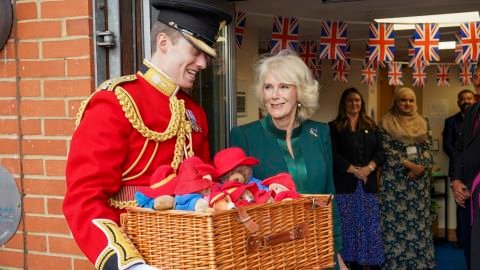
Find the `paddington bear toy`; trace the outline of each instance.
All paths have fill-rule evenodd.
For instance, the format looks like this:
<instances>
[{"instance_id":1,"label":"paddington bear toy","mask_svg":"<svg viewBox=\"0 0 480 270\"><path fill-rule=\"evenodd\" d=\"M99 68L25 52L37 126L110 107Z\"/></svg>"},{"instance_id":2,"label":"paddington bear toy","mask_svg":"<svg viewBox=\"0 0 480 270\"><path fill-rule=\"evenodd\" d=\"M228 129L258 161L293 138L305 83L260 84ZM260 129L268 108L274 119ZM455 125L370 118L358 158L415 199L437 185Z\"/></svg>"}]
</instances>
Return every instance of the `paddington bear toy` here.
<instances>
[{"instance_id":1,"label":"paddington bear toy","mask_svg":"<svg viewBox=\"0 0 480 270\"><path fill-rule=\"evenodd\" d=\"M136 192L134 196L136 201L138 205L145 208L149 208L157 210L164 210L173 208L174 200L174 191L176 187L177 182L176 175L173 170L171 166L166 165L162 165L157 168L153 174L150 179L150 186L141 188Z\"/></svg>"},{"instance_id":2,"label":"paddington bear toy","mask_svg":"<svg viewBox=\"0 0 480 270\"><path fill-rule=\"evenodd\" d=\"M268 186L269 190L273 191L274 195L274 200L277 201L290 200L302 197L296 191L295 184L293 178L290 174L286 173L280 173L262 181L262 184Z\"/></svg>"},{"instance_id":3,"label":"paddington bear toy","mask_svg":"<svg viewBox=\"0 0 480 270\"><path fill-rule=\"evenodd\" d=\"M216 153L214 157L214 163L217 173L219 177L219 182L222 184L227 181L235 181L239 182L243 184L255 183L260 190L269 190L266 186L262 185L260 180L252 176L252 166L256 165L260 162L258 160L252 157L248 157L242 149L237 147L231 147L222 150Z\"/></svg>"}]
</instances>

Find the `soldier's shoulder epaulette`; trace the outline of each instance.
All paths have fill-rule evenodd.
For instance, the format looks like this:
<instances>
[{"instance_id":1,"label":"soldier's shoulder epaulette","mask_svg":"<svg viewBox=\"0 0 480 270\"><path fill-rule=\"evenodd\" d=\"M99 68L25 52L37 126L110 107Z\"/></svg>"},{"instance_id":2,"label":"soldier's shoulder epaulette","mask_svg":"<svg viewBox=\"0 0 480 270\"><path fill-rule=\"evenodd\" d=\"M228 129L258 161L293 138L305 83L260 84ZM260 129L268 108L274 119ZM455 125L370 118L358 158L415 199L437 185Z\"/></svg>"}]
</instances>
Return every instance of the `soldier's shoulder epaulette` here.
<instances>
[{"instance_id":1,"label":"soldier's shoulder epaulette","mask_svg":"<svg viewBox=\"0 0 480 270\"><path fill-rule=\"evenodd\" d=\"M123 76L110 79L103 82L97 89L97 91L105 90L109 91L113 91L115 88L117 86L123 83L128 82L134 81L137 79L135 75L125 75L127 76Z\"/></svg>"}]
</instances>

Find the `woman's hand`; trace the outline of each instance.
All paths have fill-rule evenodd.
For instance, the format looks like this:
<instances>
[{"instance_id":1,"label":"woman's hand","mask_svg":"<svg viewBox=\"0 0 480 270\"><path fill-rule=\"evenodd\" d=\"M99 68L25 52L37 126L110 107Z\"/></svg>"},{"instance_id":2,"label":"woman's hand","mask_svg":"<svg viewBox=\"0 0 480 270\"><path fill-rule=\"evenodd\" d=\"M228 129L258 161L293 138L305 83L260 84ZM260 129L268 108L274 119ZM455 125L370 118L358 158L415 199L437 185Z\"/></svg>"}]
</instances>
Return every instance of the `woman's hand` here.
<instances>
[{"instance_id":1,"label":"woman's hand","mask_svg":"<svg viewBox=\"0 0 480 270\"><path fill-rule=\"evenodd\" d=\"M403 162L403 166L409 170L408 174L407 174L410 179L414 179L419 177L423 175L425 171L425 167L421 165L415 163L408 160L404 160Z\"/></svg>"}]
</instances>

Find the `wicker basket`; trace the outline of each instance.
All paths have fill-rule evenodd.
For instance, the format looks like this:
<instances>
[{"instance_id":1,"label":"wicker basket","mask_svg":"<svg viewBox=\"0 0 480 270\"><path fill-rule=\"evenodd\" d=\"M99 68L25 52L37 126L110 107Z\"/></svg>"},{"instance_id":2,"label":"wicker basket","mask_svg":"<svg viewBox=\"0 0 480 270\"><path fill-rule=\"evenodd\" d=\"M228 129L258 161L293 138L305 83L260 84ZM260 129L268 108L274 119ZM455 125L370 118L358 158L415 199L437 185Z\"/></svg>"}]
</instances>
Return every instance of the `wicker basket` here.
<instances>
[{"instance_id":1,"label":"wicker basket","mask_svg":"<svg viewBox=\"0 0 480 270\"><path fill-rule=\"evenodd\" d=\"M200 213L181 211L151 211L140 208L129 208L126 213L122 215L122 227L149 264L165 269L312 269L320 269L333 266L334 262L332 207L329 195L309 195L300 199L255 206L249 206L244 208L253 221L258 225L258 231L252 234L240 220L239 214L235 209L212 213Z\"/></svg>"}]
</instances>

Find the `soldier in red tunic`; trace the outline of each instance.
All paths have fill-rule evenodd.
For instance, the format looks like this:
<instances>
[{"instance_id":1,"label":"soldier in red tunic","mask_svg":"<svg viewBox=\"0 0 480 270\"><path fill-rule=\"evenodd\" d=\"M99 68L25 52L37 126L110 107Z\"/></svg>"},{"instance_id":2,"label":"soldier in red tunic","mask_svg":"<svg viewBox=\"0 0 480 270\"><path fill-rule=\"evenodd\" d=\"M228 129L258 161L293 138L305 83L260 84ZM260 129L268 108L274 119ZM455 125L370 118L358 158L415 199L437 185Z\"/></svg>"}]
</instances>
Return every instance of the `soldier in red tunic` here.
<instances>
[{"instance_id":1,"label":"soldier in red tunic","mask_svg":"<svg viewBox=\"0 0 480 270\"><path fill-rule=\"evenodd\" d=\"M66 170L67 190L63 206L64 214L77 244L97 269L157 269L146 264L142 257L119 227L119 216L125 206L134 204L133 195L140 186L148 186L150 177L158 166L168 164L175 170L186 156L196 155L206 162L210 162L207 119L203 110L182 90L191 88L198 73L206 68L210 57L216 57L214 46L221 27L231 21L231 16L221 9L191 0L152 0L152 5L159 10L158 21L152 26L153 54L151 60L145 60L141 69L137 74L113 79L101 84L96 92L82 104L77 119L77 127L73 135Z\"/></svg>"}]
</instances>

